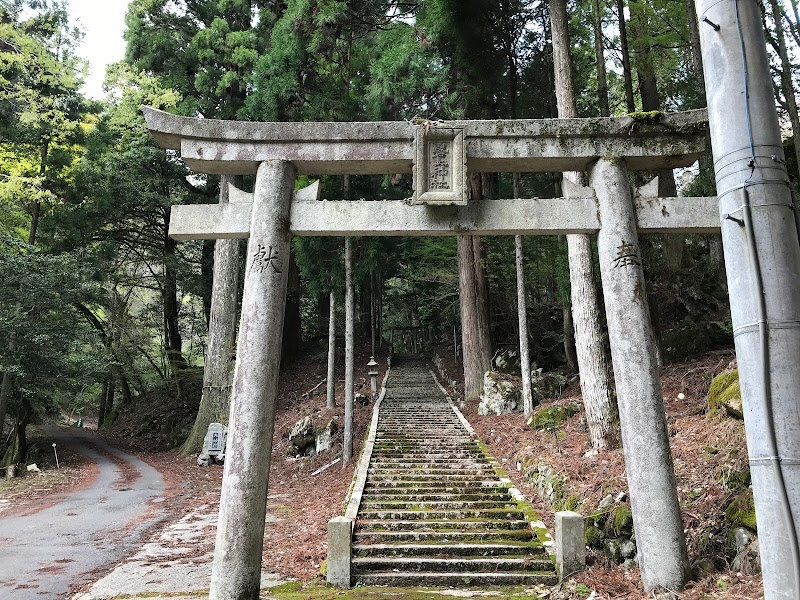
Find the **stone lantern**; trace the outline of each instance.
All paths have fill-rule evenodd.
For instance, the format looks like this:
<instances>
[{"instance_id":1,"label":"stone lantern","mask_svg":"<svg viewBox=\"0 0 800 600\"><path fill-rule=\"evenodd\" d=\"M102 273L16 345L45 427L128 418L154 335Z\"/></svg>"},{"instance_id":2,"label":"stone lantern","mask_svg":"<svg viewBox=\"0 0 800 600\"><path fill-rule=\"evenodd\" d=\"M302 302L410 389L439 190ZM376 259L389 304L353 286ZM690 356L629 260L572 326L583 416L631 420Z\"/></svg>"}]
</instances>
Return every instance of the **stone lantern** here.
<instances>
[{"instance_id":1,"label":"stone lantern","mask_svg":"<svg viewBox=\"0 0 800 600\"><path fill-rule=\"evenodd\" d=\"M377 377L379 372L378 369L378 364L375 360L373 355L367 365L368 367L368 373L370 377L371 389L371 395L373 402L377 395Z\"/></svg>"}]
</instances>

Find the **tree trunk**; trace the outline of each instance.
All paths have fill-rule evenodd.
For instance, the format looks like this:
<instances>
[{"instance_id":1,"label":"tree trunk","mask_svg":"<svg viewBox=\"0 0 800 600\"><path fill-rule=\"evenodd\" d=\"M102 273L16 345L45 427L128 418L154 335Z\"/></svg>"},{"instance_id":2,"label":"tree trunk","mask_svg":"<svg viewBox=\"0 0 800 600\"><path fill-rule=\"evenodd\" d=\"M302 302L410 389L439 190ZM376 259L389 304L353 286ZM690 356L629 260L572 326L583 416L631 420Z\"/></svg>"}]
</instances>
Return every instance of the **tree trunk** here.
<instances>
[{"instance_id":1,"label":"tree trunk","mask_svg":"<svg viewBox=\"0 0 800 600\"><path fill-rule=\"evenodd\" d=\"M99 401L98 414L98 428L102 427L106 424L107 416L111 413L114 402L116 382L113 375L108 375L103 383L103 387Z\"/></svg>"},{"instance_id":2,"label":"tree trunk","mask_svg":"<svg viewBox=\"0 0 800 600\"><path fill-rule=\"evenodd\" d=\"M462 326L462 350L466 401L477 400L482 392L484 374L491 366L490 324L488 306L488 279L485 265L483 240L478 236L459 235L457 238L459 274L459 295ZM471 194L474 201L480 200L483 196L482 174L472 174L470 178Z\"/></svg>"},{"instance_id":3,"label":"tree trunk","mask_svg":"<svg viewBox=\"0 0 800 600\"><path fill-rule=\"evenodd\" d=\"M376 348L376 317L375 310L376 312L375 299L375 288L374 273L370 273L370 322L371 344L371 355L374 359Z\"/></svg>"},{"instance_id":4,"label":"tree trunk","mask_svg":"<svg viewBox=\"0 0 800 600\"><path fill-rule=\"evenodd\" d=\"M214 269L214 259L216 240L203 240L201 254L201 270L202 290L201 294L203 306L203 310L207 327L210 327L211 313L211 309Z\"/></svg>"},{"instance_id":5,"label":"tree trunk","mask_svg":"<svg viewBox=\"0 0 800 600\"><path fill-rule=\"evenodd\" d=\"M182 354L182 341L179 326L179 303L177 295L177 274L175 266L177 242L168 235L168 227L164 227L163 236L163 264L164 272L162 290L164 338L166 354L173 378L186 368L186 362ZM165 221L169 223L169 213Z\"/></svg>"},{"instance_id":6,"label":"tree trunk","mask_svg":"<svg viewBox=\"0 0 800 600\"><path fill-rule=\"evenodd\" d=\"M335 401L335 341L336 337L335 328L335 288L330 291L329 306L328 344L327 386L327 399L326 404L327 408L333 408L336 406Z\"/></svg>"},{"instance_id":7,"label":"tree trunk","mask_svg":"<svg viewBox=\"0 0 800 600\"><path fill-rule=\"evenodd\" d=\"M217 422L227 425L229 417L232 370L235 353L239 278L240 246L239 240L220 239L216 241L214 255L214 274L212 283L211 312L203 377L203 389L197 416L192 431L181 449L184 454L200 453L210 423ZM230 183L241 185L241 177L222 176L220 184L220 192L219 203L224 204L229 202L228 192Z\"/></svg>"},{"instance_id":8,"label":"tree trunk","mask_svg":"<svg viewBox=\"0 0 800 600\"><path fill-rule=\"evenodd\" d=\"M520 360L522 387L523 410L526 415L531 414L534 408L531 388L530 369L530 362L528 338L527 310L524 268L523 237L518 234L515 238L516 272L517 284L517 305L519 328Z\"/></svg>"},{"instance_id":9,"label":"tree trunk","mask_svg":"<svg viewBox=\"0 0 800 600\"><path fill-rule=\"evenodd\" d=\"M792 66L789 58L784 34L782 26L782 12L779 7L777 0L769 0L775 26L778 48L781 64L781 87L785 98L787 111L789 115L792 127L793 137L793 142L798 168L800 171L800 118L792 81Z\"/></svg>"},{"instance_id":10,"label":"tree trunk","mask_svg":"<svg viewBox=\"0 0 800 600\"><path fill-rule=\"evenodd\" d=\"M702 63L699 28L697 18L695 0L686 0L686 5L691 48L691 67L692 73L697 83L698 91L703 98L705 94L705 81Z\"/></svg>"},{"instance_id":11,"label":"tree trunk","mask_svg":"<svg viewBox=\"0 0 800 600\"><path fill-rule=\"evenodd\" d=\"M8 402L12 392L15 380L15 378L13 374L7 372L2 375L2 384L0 384L0 445L5 438L3 437L5 421L7 412ZM13 339L9 343L9 352L13 353L15 349L16 345Z\"/></svg>"},{"instance_id":12,"label":"tree trunk","mask_svg":"<svg viewBox=\"0 0 800 600\"><path fill-rule=\"evenodd\" d=\"M575 333L575 326L573 316L572 302L571 299L562 305L562 325L563 347L568 368L574 372L579 372L579 364L577 356ZM569 241L566 246L569 248Z\"/></svg>"},{"instance_id":13,"label":"tree trunk","mask_svg":"<svg viewBox=\"0 0 800 600\"><path fill-rule=\"evenodd\" d=\"M633 45L636 52L636 65L640 86L640 92L643 112L661 110L661 103L653 59L653 49L649 44L642 43ZM678 272L683 261L684 237L680 234L672 234L668 233L660 235L663 253L662 262L668 274L674 274ZM644 40L650 39L650 26L648 15L640 9L631 12L631 29L637 39ZM663 197L673 197L677 195L676 186L672 169L664 169L656 172L658 179L658 196ZM651 320L654 328L658 365L662 364L660 319L657 314L658 308L657 303L649 303L653 311Z\"/></svg>"},{"instance_id":14,"label":"tree trunk","mask_svg":"<svg viewBox=\"0 0 800 600\"><path fill-rule=\"evenodd\" d=\"M600 450L616 448L620 442L620 429L616 405L609 390L607 360L598 319L599 313L597 294L594 278L590 236L585 235L569 235L568 241L573 317L574 316L576 344L582 394L590 440L594 449Z\"/></svg>"},{"instance_id":15,"label":"tree trunk","mask_svg":"<svg viewBox=\"0 0 800 600\"><path fill-rule=\"evenodd\" d=\"M477 289L475 270L474 248L472 236L460 234L457 238L457 245L459 272L459 291L462 337L462 353L464 374L465 396L465 401L473 401L479 398L483 385L483 377L488 367L484 359L484 345L481 339L482 333L478 306L476 297Z\"/></svg>"},{"instance_id":16,"label":"tree trunk","mask_svg":"<svg viewBox=\"0 0 800 600\"><path fill-rule=\"evenodd\" d=\"M286 304L284 318L281 360L284 365L292 362L298 357L301 345L302 329L300 306L301 295L299 271L293 250L290 254Z\"/></svg>"},{"instance_id":17,"label":"tree trunk","mask_svg":"<svg viewBox=\"0 0 800 600\"><path fill-rule=\"evenodd\" d=\"M353 380L354 342L353 338L354 332L354 298L352 278L352 239L348 236L345 240L345 364L345 380L344 401L345 405L344 426L344 436L342 456L342 462L346 465L352 457L353 451Z\"/></svg>"},{"instance_id":18,"label":"tree trunk","mask_svg":"<svg viewBox=\"0 0 800 600\"><path fill-rule=\"evenodd\" d=\"M29 231L29 235L28 244L32 246L35 244L37 237L41 214L41 202L37 200L33 202L31 209L31 223ZM46 170L50 143L50 139L46 138L43 142L40 154L40 164L39 175L43 181L46 175Z\"/></svg>"},{"instance_id":19,"label":"tree trunk","mask_svg":"<svg viewBox=\"0 0 800 600\"><path fill-rule=\"evenodd\" d=\"M11 442L3 458L0 462L0 466L6 466L23 462L26 460L28 447L27 436L27 427L32 416L32 408L27 398L21 395L15 421L15 425Z\"/></svg>"},{"instance_id":20,"label":"tree trunk","mask_svg":"<svg viewBox=\"0 0 800 600\"><path fill-rule=\"evenodd\" d=\"M473 247L473 263L475 271L476 296L476 304L479 327L481 359L484 371L490 370L491 364L492 352L490 328L488 276L485 257L485 245L483 239L479 236L471 236Z\"/></svg>"},{"instance_id":21,"label":"tree trunk","mask_svg":"<svg viewBox=\"0 0 800 600\"><path fill-rule=\"evenodd\" d=\"M629 46L627 38L627 28L624 13L624 0L616 0L616 4L620 37L620 46L623 69L626 104L627 111L630 113L635 112L636 109L633 90L632 75Z\"/></svg>"},{"instance_id":22,"label":"tree trunk","mask_svg":"<svg viewBox=\"0 0 800 600\"><path fill-rule=\"evenodd\" d=\"M599 0L592 0L595 54L598 85L598 97L600 108L600 115L607 118L610 114L608 87L603 44L602 17Z\"/></svg>"},{"instance_id":23,"label":"tree trunk","mask_svg":"<svg viewBox=\"0 0 800 600\"><path fill-rule=\"evenodd\" d=\"M616 412L610 389L600 326L599 309L594 278L590 236L581 234L567 235L570 274L572 313L575 330L575 344L583 399L586 410L587 425L593 445L597 449L616 447L619 437L618 423L613 417ZM568 25L565 0L550 0L552 27L554 67L559 118L577 117L572 70ZM577 183L582 179L580 173L565 173L564 178Z\"/></svg>"}]
</instances>

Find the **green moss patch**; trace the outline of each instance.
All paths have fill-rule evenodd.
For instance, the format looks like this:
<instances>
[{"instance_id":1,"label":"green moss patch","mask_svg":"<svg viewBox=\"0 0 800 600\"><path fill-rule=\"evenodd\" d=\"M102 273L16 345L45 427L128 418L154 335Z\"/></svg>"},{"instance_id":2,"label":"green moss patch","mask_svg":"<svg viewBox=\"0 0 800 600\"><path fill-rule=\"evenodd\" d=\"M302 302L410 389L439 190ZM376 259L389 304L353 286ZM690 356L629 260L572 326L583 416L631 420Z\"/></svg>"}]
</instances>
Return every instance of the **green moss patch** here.
<instances>
[{"instance_id":1,"label":"green moss patch","mask_svg":"<svg viewBox=\"0 0 800 600\"><path fill-rule=\"evenodd\" d=\"M443 600L453 597L435 588L411 588L362 586L358 584L353 588L348 590L341 590L317 584L304 584L299 582L286 584L267 590L268 596L280 600L376 600L389 599L396 600L400 597L404 600ZM529 589L523 586L502 587L482 589L483 592L491 591L496 592L496 598L511 598L533 600L539 600L540 596L531 593Z\"/></svg>"},{"instance_id":2,"label":"green moss patch","mask_svg":"<svg viewBox=\"0 0 800 600\"><path fill-rule=\"evenodd\" d=\"M752 488L747 488L732 500L725 510L725 518L730 524L732 528L741 527L745 527L753 531L757 531L755 508Z\"/></svg>"},{"instance_id":3,"label":"green moss patch","mask_svg":"<svg viewBox=\"0 0 800 600\"><path fill-rule=\"evenodd\" d=\"M570 403L568 404L560 404L542 407L535 411L529 422L530 426L537 430L546 431L556 430L568 419L579 412L582 407L576 403Z\"/></svg>"},{"instance_id":4,"label":"green moss patch","mask_svg":"<svg viewBox=\"0 0 800 600\"><path fill-rule=\"evenodd\" d=\"M708 394L709 402L709 416L716 416L720 414L727 414L738 418L742 418L742 411L740 384L738 374L738 369L721 373L714 378L711 383Z\"/></svg>"}]
</instances>

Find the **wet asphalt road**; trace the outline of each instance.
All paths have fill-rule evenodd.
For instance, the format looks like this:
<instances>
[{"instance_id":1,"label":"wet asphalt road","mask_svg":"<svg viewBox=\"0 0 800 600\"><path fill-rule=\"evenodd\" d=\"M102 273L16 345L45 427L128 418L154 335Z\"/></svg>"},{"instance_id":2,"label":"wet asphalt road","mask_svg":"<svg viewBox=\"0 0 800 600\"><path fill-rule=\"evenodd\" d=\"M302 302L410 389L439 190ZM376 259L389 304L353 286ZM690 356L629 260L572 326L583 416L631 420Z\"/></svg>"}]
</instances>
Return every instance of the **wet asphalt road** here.
<instances>
[{"instance_id":1,"label":"wet asphalt road","mask_svg":"<svg viewBox=\"0 0 800 600\"><path fill-rule=\"evenodd\" d=\"M70 445L86 455L98 465L99 475L91 487L73 493L55 505L28 516L0 517L0 595L3 600L59 600L70 597L70 585L84 583L94 578L89 574L94 569L110 566L139 545L144 530L158 520L160 502L163 498L164 482L160 473L139 459L106 444L87 430L51 428L48 433L59 446ZM133 482L126 482L118 466L102 453L114 455L135 469L139 475Z\"/></svg>"}]
</instances>

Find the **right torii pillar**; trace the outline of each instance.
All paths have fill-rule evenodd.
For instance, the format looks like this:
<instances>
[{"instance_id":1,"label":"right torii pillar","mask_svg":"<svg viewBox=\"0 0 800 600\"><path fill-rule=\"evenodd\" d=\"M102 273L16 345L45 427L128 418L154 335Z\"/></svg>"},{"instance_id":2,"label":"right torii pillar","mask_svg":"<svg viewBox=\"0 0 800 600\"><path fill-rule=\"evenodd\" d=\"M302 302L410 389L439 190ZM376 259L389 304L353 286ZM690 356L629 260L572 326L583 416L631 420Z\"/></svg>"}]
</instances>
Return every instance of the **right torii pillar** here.
<instances>
[{"instance_id":1,"label":"right torii pillar","mask_svg":"<svg viewBox=\"0 0 800 600\"><path fill-rule=\"evenodd\" d=\"M696 4L699 18L709 118L733 326L753 486L766 600L800 599L800 554L796 524L800 523L800 245L797 218L787 174L759 6L755 0L698 0Z\"/></svg>"}]
</instances>

